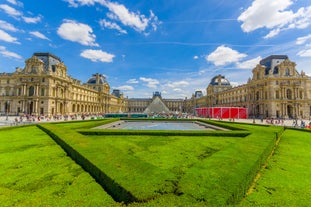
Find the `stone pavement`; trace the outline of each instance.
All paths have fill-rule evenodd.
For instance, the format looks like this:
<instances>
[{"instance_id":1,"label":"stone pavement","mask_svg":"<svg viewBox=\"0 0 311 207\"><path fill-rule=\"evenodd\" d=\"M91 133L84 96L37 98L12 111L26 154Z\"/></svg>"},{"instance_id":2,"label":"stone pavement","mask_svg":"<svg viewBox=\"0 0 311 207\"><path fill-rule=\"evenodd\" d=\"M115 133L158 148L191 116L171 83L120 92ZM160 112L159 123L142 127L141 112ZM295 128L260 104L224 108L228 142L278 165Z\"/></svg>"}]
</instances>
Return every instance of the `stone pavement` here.
<instances>
[{"instance_id":1,"label":"stone pavement","mask_svg":"<svg viewBox=\"0 0 311 207\"><path fill-rule=\"evenodd\" d=\"M27 120L24 118L22 122L19 122L19 116L0 116L0 127L5 126L10 126L21 125L38 123L51 122L61 121L65 121L64 117L57 119L46 119L44 118L39 120L36 118L31 120L31 121ZM271 120L269 119L262 119L264 120L258 119L254 119L256 120L250 119L222 119L222 121L240 122L243 123L254 123L259 124L272 125ZM292 119L284 119L286 120L273 119L273 125L280 126L295 126L294 121L296 120ZM305 122L305 127L309 125L311 121L308 119L299 120L298 118L296 127L301 127L301 121ZM84 119L87 120L94 119L97 117L95 116L86 116ZM82 120L82 116L76 116L76 120ZM17 118L18 122L15 122ZM215 120L219 120L217 119L212 119ZM67 120L71 120L70 118ZM195 118L197 117L192 117Z\"/></svg>"}]
</instances>

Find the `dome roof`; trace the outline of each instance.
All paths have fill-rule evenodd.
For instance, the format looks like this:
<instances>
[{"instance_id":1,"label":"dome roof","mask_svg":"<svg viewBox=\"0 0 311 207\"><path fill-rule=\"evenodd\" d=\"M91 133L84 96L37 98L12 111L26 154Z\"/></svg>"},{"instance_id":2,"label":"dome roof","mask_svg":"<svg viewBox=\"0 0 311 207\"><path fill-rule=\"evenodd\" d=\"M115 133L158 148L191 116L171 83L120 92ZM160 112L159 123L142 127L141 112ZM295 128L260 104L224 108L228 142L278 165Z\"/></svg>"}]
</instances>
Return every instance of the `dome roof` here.
<instances>
[{"instance_id":1,"label":"dome roof","mask_svg":"<svg viewBox=\"0 0 311 207\"><path fill-rule=\"evenodd\" d=\"M216 75L218 76L213 77L210 83L210 85L216 85L229 86L230 84L230 83L225 77L221 75Z\"/></svg>"},{"instance_id":2,"label":"dome roof","mask_svg":"<svg viewBox=\"0 0 311 207\"><path fill-rule=\"evenodd\" d=\"M94 74L87 82L87 84L102 84L107 83L106 77L102 75L98 74ZM98 78L98 83L97 81Z\"/></svg>"}]
</instances>

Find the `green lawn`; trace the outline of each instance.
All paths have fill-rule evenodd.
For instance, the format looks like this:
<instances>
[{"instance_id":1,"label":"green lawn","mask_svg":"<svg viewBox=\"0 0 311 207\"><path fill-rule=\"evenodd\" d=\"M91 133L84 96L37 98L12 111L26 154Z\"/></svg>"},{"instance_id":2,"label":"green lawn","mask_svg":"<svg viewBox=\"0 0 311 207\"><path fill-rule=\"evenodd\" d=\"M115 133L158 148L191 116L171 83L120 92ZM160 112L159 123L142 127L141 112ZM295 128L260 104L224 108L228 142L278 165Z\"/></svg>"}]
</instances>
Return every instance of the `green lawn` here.
<instances>
[{"instance_id":1,"label":"green lawn","mask_svg":"<svg viewBox=\"0 0 311 207\"><path fill-rule=\"evenodd\" d=\"M257 183L255 188L251 194L239 205L243 206L286 206L290 207L295 206L311 206L311 160L311 133L307 132L302 132L295 130L289 130L291 129L285 131L273 156L269 161L265 169L261 172L261 176Z\"/></svg>"},{"instance_id":2,"label":"green lawn","mask_svg":"<svg viewBox=\"0 0 311 207\"><path fill-rule=\"evenodd\" d=\"M0 130L0 200L1 206L94 206L111 206L116 204L112 198L95 182L93 178L78 165L70 159L62 149L46 134L35 126L18 128L6 129Z\"/></svg>"},{"instance_id":3,"label":"green lawn","mask_svg":"<svg viewBox=\"0 0 311 207\"><path fill-rule=\"evenodd\" d=\"M90 135L80 134L77 130L85 132L91 128L112 121L110 120L59 123L41 125L40 129L34 126L0 129L0 200L1 206L122 206L118 201L123 201L131 207L154 206L309 206L309 197L311 197L311 168L308 164L311 159L311 133L296 131L290 129L283 131L283 127L253 125L236 123L210 122L236 130L240 129L250 133L247 137L211 136L176 136L172 134L164 135L122 135L118 134L100 135ZM245 196L259 170L261 175L252 194ZM274 148L277 140L281 140L272 157L267 161L268 156ZM267 162L265 170L260 166ZM49 137L45 132L49 133L53 138ZM66 156L65 150L70 156Z\"/></svg>"}]
</instances>

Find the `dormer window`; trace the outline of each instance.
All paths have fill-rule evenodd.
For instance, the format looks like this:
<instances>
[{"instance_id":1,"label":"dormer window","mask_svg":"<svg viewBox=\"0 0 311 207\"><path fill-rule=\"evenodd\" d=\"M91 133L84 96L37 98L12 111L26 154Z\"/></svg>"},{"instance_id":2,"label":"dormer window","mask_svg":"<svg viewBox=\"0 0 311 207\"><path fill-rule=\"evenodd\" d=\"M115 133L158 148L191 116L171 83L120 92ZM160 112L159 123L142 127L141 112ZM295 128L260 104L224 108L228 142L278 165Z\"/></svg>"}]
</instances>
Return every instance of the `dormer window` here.
<instances>
[{"instance_id":1,"label":"dormer window","mask_svg":"<svg viewBox=\"0 0 311 207\"><path fill-rule=\"evenodd\" d=\"M286 68L285 71L285 76L290 76L290 72L288 68Z\"/></svg>"}]
</instances>

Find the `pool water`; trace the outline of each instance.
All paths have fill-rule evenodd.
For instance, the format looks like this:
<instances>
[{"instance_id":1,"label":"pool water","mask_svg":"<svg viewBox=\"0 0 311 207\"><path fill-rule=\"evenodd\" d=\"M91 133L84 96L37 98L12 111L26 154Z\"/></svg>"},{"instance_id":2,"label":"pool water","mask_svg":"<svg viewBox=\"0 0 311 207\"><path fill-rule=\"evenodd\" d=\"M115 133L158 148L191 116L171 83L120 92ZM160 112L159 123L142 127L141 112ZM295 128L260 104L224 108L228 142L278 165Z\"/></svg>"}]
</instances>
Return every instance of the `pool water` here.
<instances>
[{"instance_id":1,"label":"pool water","mask_svg":"<svg viewBox=\"0 0 311 207\"><path fill-rule=\"evenodd\" d=\"M181 122L175 121L171 122L161 121L123 121L125 122L120 122L117 124L112 125L107 128L112 129L112 128L119 129L124 129L143 130L211 130L213 129L205 125L198 124L195 122Z\"/></svg>"}]
</instances>

